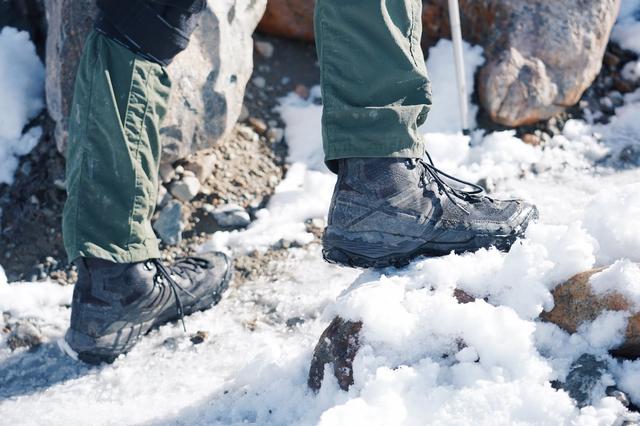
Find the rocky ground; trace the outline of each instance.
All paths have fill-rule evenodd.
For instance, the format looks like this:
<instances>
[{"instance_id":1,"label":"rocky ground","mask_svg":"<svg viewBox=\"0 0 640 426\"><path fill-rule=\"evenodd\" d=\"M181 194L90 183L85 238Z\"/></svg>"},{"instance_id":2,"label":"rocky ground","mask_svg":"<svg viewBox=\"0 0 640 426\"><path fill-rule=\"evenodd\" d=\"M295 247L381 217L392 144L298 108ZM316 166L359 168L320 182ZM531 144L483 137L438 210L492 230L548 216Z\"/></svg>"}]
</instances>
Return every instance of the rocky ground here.
<instances>
[{"instance_id":1,"label":"rocky ground","mask_svg":"<svg viewBox=\"0 0 640 426\"><path fill-rule=\"evenodd\" d=\"M289 42L256 34L255 72L246 92L242 116L228 140L210 149L161 169L162 186L160 190L158 210L154 219L154 226L162 240L163 257L168 260L193 253L207 237L217 231L246 227L254 217L254 213L265 205L286 171L285 157L287 151L282 120L274 109L279 98L292 91L305 94L319 78L314 48L306 43ZM42 125L45 130L39 145L28 155L23 158L13 186L0 185L0 247L4 247L2 263L10 281L34 281L52 279L63 284L75 282L75 268L66 261L60 228L65 197L64 186L64 157L57 152L53 138L53 123L44 113L31 125ZM270 260L282 258L281 245L267 252L236 259L236 282L264 273ZM7 2L1 2L0 26L10 25L29 30L37 43L39 54L43 52L44 37L41 25L34 25L35 19L10 10ZM291 68L291 60L300 65Z\"/></svg>"}]
</instances>

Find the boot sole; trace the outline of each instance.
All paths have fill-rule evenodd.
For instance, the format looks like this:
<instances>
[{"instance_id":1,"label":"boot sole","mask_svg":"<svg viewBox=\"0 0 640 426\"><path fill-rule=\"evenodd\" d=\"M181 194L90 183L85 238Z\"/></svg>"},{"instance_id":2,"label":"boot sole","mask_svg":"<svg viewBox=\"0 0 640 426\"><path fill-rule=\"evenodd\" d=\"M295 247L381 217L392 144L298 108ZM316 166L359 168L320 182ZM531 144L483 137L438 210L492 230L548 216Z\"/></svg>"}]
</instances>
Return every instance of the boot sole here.
<instances>
[{"instance_id":1,"label":"boot sole","mask_svg":"<svg viewBox=\"0 0 640 426\"><path fill-rule=\"evenodd\" d=\"M405 241L406 245L418 248L377 255L388 250L383 243L384 238L371 238L371 233L366 233L369 238L363 238L363 233L357 233L333 230L327 227L323 239L323 257L328 263L357 268L367 268L380 269L390 267L402 268L408 266L412 260L418 257L439 257L453 253L458 254L475 252L483 248L494 247L500 251L507 252L518 238L523 237L530 221L537 218L537 212L534 208L522 222L521 229L507 235L495 235L477 234L468 241L453 243L442 243ZM378 232L374 234L392 239L401 237Z\"/></svg>"}]
</instances>

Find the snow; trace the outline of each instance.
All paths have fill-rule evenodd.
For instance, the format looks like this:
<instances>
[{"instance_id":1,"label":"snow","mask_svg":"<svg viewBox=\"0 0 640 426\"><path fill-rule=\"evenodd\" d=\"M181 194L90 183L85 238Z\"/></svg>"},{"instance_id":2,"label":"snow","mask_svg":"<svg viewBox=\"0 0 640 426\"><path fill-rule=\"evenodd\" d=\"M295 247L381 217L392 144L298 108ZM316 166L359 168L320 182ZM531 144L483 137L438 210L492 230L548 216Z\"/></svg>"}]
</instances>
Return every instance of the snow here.
<instances>
[{"instance_id":1,"label":"snow","mask_svg":"<svg viewBox=\"0 0 640 426\"><path fill-rule=\"evenodd\" d=\"M0 334L0 416L6 424L220 424L301 425L534 424L609 425L635 419L618 401L604 394L605 387L614 383L640 405L640 361L618 361L606 352L622 340L629 312L605 312L572 335L536 317L554 306L550 291L576 273L598 266L608 267L591 278L595 290L604 293L614 290L637 302L639 247L637 195L640 191L640 168L619 158L625 147L638 147L640 92L627 95L614 120L604 126L574 119L543 148L526 145L511 132L459 134L452 128L437 128L438 117L453 117L449 103L434 104L435 122L422 128L430 152L439 166L466 179L485 181L496 197L517 195L538 204L542 217L507 254L493 250L414 261L408 268L361 271L324 264L318 244L292 250L289 258L277 266L277 273L231 289L217 308L190 316L186 322L190 333L204 329L211 336L199 345L192 345L180 326L169 324L150 334L129 354L109 366L90 368L63 356L54 343L62 337L68 321L71 288L47 284L0 283L0 311L9 312L12 319L31 320L41 326L47 342L35 352L9 350ZM281 111L290 148L290 170L271 201L246 231L217 233L206 245L236 252L264 250L283 239L303 244L312 240L303 223L310 218L325 218L335 178L323 167L320 131L320 113L317 91L308 101L292 95L282 100ZM355 385L343 393L329 371L317 396L307 389L306 380L314 344L335 314L363 320L362 347L354 361ZM593 393L591 405L579 410L566 392L552 388L550 381L566 379L571 364L586 352L606 360L609 370ZM442 43L430 58L434 83L444 95L452 90L452 61L443 52L448 44ZM459 304L452 294L457 287L477 298L473 303ZM470 63L478 65L483 54L468 45L465 50Z\"/></svg>"},{"instance_id":2,"label":"snow","mask_svg":"<svg viewBox=\"0 0 640 426\"><path fill-rule=\"evenodd\" d=\"M640 0L622 0L620 14L612 32L612 39L619 44L622 48L630 50L640 54Z\"/></svg>"},{"instance_id":3,"label":"snow","mask_svg":"<svg viewBox=\"0 0 640 426\"><path fill-rule=\"evenodd\" d=\"M590 284L593 290L597 294L604 294L614 292L621 294L634 305L640 312L640 265L625 259L621 259L603 271L591 277Z\"/></svg>"},{"instance_id":4,"label":"snow","mask_svg":"<svg viewBox=\"0 0 640 426\"><path fill-rule=\"evenodd\" d=\"M2 118L0 122L0 183L12 184L14 173L18 166L17 157L28 154L39 140L43 130L39 127L33 127L23 134L23 130L30 120L39 114L44 105L44 67L36 54L34 44L30 41L28 33L19 31L13 28L5 27L0 32L0 94L0 114Z\"/></svg>"},{"instance_id":5,"label":"snow","mask_svg":"<svg viewBox=\"0 0 640 426\"><path fill-rule=\"evenodd\" d=\"M432 100L434 107L428 116L426 126L432 133L445 133L450 132L454 133L462 129L461 119L459 113L459 103L458 90L456 84L432 84ZM433 82L440 82L454 79L455 71L451 69L450 60L453 54L453 44L450 40L442 39L430 51L427 63L429 75ZM473 88L475 70L484 64L483 49L479 46L473 47L467 44L465 51L465 77L466 87ZM469 113L471 129L476 126L475 119L478 110L477 106L470 103Z\"/></svg>"},{"instance_id":6,"label":"snow","mask_svg":"<svg viewBox=\"0 0 640 426\"><path fill-rule=\"evenodd\" d=\"M634 61L636 62L631 62L625 65L621 73L624 78L629 81L633 82L637 82L640 78L640 61Z\"/></svg>"}]
</instances>

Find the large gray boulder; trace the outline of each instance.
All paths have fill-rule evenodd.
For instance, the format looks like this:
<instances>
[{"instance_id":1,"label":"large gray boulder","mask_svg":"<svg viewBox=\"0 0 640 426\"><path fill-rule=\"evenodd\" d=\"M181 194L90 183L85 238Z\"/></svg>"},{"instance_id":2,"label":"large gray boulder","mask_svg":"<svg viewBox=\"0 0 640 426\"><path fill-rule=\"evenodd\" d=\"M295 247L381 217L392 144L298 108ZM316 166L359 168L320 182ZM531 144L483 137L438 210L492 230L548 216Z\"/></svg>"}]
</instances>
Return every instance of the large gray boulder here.
<instances>
[{"instance_id":1,"label":"large gray boulder","mask_svg":"<svg viewBox=\"0 0 640 426\"><path fill-rule=\"evenodd\" d=\"M484 44L488 54L488 61L481 70L479 92L481 103L495 122L510 126L529 124L551 117L578 102L583 93L592 83L600 71L605 50L620 7L620 0L567 0L560 2L551 2L543 0L521 0L503 1L489 0L495 8L503 8L499 16L511 17L496 23L495 34L487 34Z\"/></svg>"},{"instance_id":2,"label":"large gray boulder","mask_svg":"<svg viewBox=\"0 0 640 426\"><path fill-rule=\"evenodd\" d=\"M192 37L189 47L177 57L168 69L173 83L173 90L168 113L161 130L164 154L162 162L170 162L211 146L227 136L240 115L245 87L251 75L253 66L253 45L252 34L266 7L266 0L243 0L225 1L211 0L207 11L201 14L199 25ZM45 0L48 28L46 52L47 72L46 94L49 113L56 124L55 138L59 151L64 152L67 135L67 117L69 113L77 64L85 38L90 30L96 13L95 0Z\"/></svg>"}]
</instances>

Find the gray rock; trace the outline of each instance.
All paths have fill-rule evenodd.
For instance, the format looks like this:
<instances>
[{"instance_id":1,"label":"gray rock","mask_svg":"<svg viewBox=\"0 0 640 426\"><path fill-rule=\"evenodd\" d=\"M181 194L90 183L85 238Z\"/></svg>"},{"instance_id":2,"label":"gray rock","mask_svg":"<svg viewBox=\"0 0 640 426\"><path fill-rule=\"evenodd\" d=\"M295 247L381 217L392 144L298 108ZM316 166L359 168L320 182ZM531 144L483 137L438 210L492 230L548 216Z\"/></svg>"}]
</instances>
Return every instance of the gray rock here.
<instances>
[{"instance_id":1,"label":"gray rock","mask_svg":"<svg viewBox=\"0 0 640 426\"><path fill-rule=\"evenodd\" d=\"M317 393L320 389L324 378L325 370L325 366L330 363L333 367L333 372L341 389L347 391L354 382L353 367L353 361L360 348L360 332L364 323L344 320L340 317L336 317L322 335L319 340L314 350L308 377L308 387Z\"/></svg>"},{"instance_id":2,"label":"gray rock","mask_svg":"<svg viewBox=\"0 0 640 426\"><path fill-rule=\"evenodd\" d=\"M197 177L194 176L184 175L181 180L173 182L170 188L171 194L176 198L184 202L189 202L200 192L201 186L200 182Z\"/></svg>"},{"instance_id":3,"label":"gray rock","mask_svg":"<svg viewBox=\"0 0 640 426\"><path fill-rule=\"evenodd\" d=\"M228 204L224 206L216 209L211 213L219 226L233 228L240 228L248 226L251 221L249 214L240 206L236 204Z\"/></svg>"},{"instance_id":4,"label":"gray rock","mask_svg":"<svg viewBox=\"0 0 640 426\"><path fill-rule=\"evenodd\" d=\"M23 347L30 349L34 349L43 343L43 337L41 331L36 326L30 322L25 321L21 321L10 325L11 332L7 340L7 344L12 351Z\"/></svg>"},{"instance_id":5,"label":"gray rock","mask_svg":"<svg viewBox=\"0 0 640 426\"><path fill-rule=\"evenodd\" d=\"M256 87L260 88L262 88L266 87L266 81L264 77L258 76L252 79L252 82Z\"/></svg>"},{"instance_id":6,"label":"gray rock","mask_svg":"<svg viewBox=\"0 0 640 426\"><path fill-rule=\"evenodd\" d=\"M284 136L284 129L276 127L272 128L271 128L267 131L266 135L270 142L275 143L279 143L283 140Z\"/></svg>"},{"instance_id":7,"label":"gray rock","mask_svg":"<svg viewBox=\"0 0 640 426\"><path fill-rule=\"evenodd\" d=\"M217 160L217 156L212 152L201 152L190 157L184 166L184 170L192 172L199 181L203 184L213 173Z\"/></svg>"},{"instance_id":8,"label":"gray rock","mask_svg":"<svg viewBox=\"0 0 640 426\"><path fill-rule=\"evenodd\" d=\"M255 44L255 48L257 52L261 54L264 58L268 58L267 59L272 57L275 49L272 43L264 41L256 41Z\"/></svg>"},{"instance_id":9,"label":"gray rock","mask_svg":"<svg viewBox=\"0 0 640 426\"><path fill-rule=\"evenodd\" d=\"M201 14L198 26L187 49L176 57L168 69L173 83L173 90L167 116L161 129L161 137L163 144L163 162L169 163L202 149L210 147L227 136L240 115L246 85L251 75L253 66L253 43L252 34L265 9L266 0L234 0L230 1L209 1L209 9ZM48 18L48 33L46 51L47 72L46 93L48 111L56 124L55 140L60 151L64 152L67 135L67 122L73 91L76 69L84 41L92 26L96 11L95 0L45 0L46 14Z\"/></svg>"},{"instance_id":10,"label":"gray rock","mask_svg":"<svg viewBox=\"0 0 640 426\"><path fill-rule=\"evenodd\" d=\"M171 182L174 178L176 174L175 170L171 164L169 163L162 163L160 166L159 173L160 179L161 179L163 183L167 183Z\"/></svg>"},{"instance_id":11,"label":"gray rock","mask_svg":"<svg viewBox=\"0 0 640 426\"><path fill-rule=\"evenodd\" d=\"M153 226L155 231L163 242L168 245L176 245L180 243L182 239L182 232L184 228L184 224L182 220L182 206L180 202L172 200L161 210L157 219Z\"/></svg>"},{"instance_id":12,"label":"gray rock","mask_svg":"<svg viewBox=\"0 0 640 426\"><path fill-rule=\"evenodd\" d=\"M590 404L593 392L600 383L603 376L607 371L607 366L606 362L590 354L583 354L571 365L570 370L565 382L562 387L576 402L579 408Z\"/></svg>"},{"instance_id":13,"label":"gray rock","mask_svg":"<svg viewBox=\"0 0 640 426\"><path fill-rule=\"evenodd\" d=\"M170 195L164 186L165 185L159 185L159 187L157 199L157 204L156 202L157 207L161 209L164 208L171 199Z\"/></svg>"},{"instance_id":14,"label":"gray rock","mask_svg":"<svg viewBox=\"0 0 640 426\"><path fill-rule=\"evenodd\" d=\"M482 104L494 121L509 126L528 124L551 117L577 102L599 73L609 36L619 10L620 0L569 0L561 2L550 2L543 0L478 0L466 3L466 20L476 20L475 28L483 28L477 23L489 15L493 18L494 25L487 25L475 35L475 40L484 46L488 59L480 74L479 96ZM480 16L474 15L477 8L485 10Z\"/></svg>"}]
</instances>

